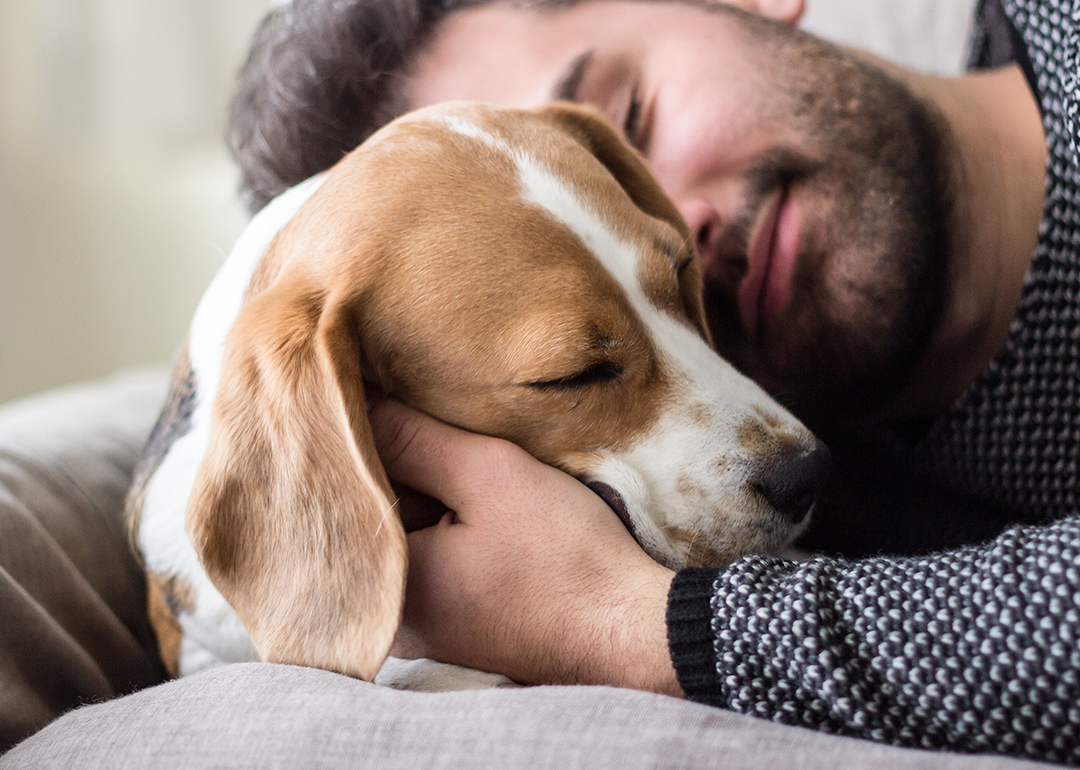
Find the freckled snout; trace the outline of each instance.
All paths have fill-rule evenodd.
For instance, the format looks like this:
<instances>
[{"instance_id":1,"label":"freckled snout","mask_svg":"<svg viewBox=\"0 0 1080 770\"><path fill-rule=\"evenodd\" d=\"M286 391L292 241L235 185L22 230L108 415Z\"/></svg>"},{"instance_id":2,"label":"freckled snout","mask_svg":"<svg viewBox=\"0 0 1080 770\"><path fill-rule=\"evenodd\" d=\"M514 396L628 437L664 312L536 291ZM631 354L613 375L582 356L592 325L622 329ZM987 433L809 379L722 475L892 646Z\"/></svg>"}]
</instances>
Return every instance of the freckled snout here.
<instances>
[{"instance_id":1,"label":"freckled snout","mask_svg":"<svg viewBox=\"0 0 1080 770\"><path fill-rule=\"evenodd\" d=\"M792 525L798 525L806 518L823 488L832 465L831 454L826 445L817 439L812 439L809 445L799 445L789 449L780 456L763 463L755 476L750 479L751 487Z\"/></svg>"}]
</instances>

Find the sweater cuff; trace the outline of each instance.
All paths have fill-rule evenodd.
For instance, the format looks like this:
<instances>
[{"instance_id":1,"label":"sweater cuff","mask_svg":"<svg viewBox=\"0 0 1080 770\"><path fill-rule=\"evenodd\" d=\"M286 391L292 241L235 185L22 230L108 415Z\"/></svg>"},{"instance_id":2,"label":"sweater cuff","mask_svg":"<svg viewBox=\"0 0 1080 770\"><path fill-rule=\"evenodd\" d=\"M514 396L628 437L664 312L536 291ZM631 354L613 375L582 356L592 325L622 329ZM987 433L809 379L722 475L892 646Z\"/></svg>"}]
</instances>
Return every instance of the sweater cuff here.
<instances>
[{"instance_id":1,"label":"sweater cuff","mask_svg":"<svg viewBox=\"0 0 1080 770\"><path fill-rule=\"evenodd\" d=\"M685 569L676 573L669 592L666 620L667 624L669 650L679 683L688 699L714 705L722 705L715 646L712 603L715 592L715 583L720 570L713 569Z\"/></svg>"}]
</instances>

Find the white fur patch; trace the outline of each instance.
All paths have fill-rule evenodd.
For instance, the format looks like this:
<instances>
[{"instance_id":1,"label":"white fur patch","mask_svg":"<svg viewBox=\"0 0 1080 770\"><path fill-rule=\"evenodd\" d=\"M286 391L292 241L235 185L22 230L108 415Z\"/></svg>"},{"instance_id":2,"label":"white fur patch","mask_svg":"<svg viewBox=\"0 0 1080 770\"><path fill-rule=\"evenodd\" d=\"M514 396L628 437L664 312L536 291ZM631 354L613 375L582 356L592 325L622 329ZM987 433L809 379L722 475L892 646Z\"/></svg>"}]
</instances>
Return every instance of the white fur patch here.
<instances>
[{"instance_id":1,"label":"white fur patch","mask_svg":"<svg viewBox=\"0 0 1080 770\"><path fill-rule=\"evenodd\" d=\"M476 124L460 115L448 114L436 118L438 122L453 132L471 138L476 139L501 149L508 149L505 144Z\"/></svg>"}]
</instances>

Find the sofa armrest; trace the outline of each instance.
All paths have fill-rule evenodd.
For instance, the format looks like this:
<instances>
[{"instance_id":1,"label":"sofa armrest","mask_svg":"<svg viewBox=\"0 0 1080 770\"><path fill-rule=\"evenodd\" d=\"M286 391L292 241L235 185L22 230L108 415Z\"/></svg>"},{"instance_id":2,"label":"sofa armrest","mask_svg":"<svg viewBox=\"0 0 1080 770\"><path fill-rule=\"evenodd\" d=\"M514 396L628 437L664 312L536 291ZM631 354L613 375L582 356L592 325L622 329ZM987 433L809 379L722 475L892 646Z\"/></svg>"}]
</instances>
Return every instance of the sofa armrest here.
<instances>
[{"instance_id":1,"label":"sofa armrest","mask_svg":"<svg viewBox=\"0 0 1080 770\"><path fill-rule=\"evenodd\" d=\"M145 581L131 551L123 518L123 504L136 460L163 401L168 380L164 370L122 375L97 383L67 388L0 407L0 619L0 751L26 736L69 709L164 681L145 611Z\"/></svg>"}]
</instances>

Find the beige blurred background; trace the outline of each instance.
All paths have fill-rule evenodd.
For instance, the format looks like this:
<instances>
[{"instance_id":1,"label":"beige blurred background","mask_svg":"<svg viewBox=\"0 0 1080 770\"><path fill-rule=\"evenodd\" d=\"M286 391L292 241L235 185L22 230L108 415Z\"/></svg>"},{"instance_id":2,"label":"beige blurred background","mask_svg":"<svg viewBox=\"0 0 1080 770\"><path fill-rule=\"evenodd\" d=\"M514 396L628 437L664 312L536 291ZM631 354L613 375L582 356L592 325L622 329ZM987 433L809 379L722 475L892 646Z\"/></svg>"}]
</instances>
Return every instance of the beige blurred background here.
<instances>
[{"instance_id":1,"label":"beige blurred background","mask_svg":"<svg viewBox=\"0 0 1080 770\"><path fill-rule=\"evenodd\" d=\"M0 0L0 403L53 386L100 376L128 367L169 363L200 295L247 219L235 195L238 178L221 142L228 95L254 26L275 0ZM961 67L972 0L810 0L804 26L825 35L928 70L949 73Z\"/></svg>"}]
</instances>

